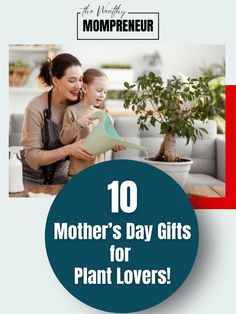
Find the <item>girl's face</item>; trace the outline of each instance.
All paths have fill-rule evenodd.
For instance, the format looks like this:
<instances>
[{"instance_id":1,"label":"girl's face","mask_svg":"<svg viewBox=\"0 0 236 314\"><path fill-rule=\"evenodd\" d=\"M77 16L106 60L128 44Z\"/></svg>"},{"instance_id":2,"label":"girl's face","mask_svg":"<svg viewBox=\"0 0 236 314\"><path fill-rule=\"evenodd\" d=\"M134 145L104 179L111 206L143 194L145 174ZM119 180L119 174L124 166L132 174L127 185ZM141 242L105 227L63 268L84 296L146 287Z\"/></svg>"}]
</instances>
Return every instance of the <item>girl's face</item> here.
<instances>
[{"instance_id":1,"label":"girl's face","mask_svg":"<svg viewBox=\"0 0 236 314\"><path fill-rule=\"evenodd\" d=\"M83 83L83 74L82 70L80 66L73 66L66 69L63 77L59 79L55 77L53 77L53 81L54 85L63 98L73 101L77 100L78 98L79 92L82 87Z\"/></svg>"},{"instance_id":2,"label":"girl's face","mask_svg":"<svg viewBox=\"0 0 236 314\"><path fill-rule=\"evenodd\" d=\"M88 104L92 105L96 107L99 107L101 104L106 98L106 96L108 88L108 79L105 77L95 77L91 83L83 85L84 96Z\"/></svg>"}]
</instances>

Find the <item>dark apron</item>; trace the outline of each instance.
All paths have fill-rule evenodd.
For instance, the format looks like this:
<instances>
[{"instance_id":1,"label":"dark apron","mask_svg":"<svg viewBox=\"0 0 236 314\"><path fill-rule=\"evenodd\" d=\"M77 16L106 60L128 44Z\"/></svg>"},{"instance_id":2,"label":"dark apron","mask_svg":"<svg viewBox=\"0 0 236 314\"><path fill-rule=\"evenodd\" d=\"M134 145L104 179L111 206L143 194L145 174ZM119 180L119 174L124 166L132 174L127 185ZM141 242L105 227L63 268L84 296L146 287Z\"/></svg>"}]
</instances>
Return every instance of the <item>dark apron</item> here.
<instances>
[{"instance_id":1,"label":"dark apron","mask_svg":"<svg viewBox=\"0 0 236 314\"><path fill-rule=\"evenodd\" d=\"M22 153L21 156L23 167L23 179L25 185L40 184L63 184L67 182L68 178L68 161L66 158L58 161L52 164L41 167L37 170L32 169L26 162L24 157L24 153ZM44 125L42 129L42 134L43 150L49 150L56 149L63 146L59 139L59 134L63 125L58 124L51 120L51 103L52 89L48 93L48 108L44 110Z\"/></svg>"}]
</instances>

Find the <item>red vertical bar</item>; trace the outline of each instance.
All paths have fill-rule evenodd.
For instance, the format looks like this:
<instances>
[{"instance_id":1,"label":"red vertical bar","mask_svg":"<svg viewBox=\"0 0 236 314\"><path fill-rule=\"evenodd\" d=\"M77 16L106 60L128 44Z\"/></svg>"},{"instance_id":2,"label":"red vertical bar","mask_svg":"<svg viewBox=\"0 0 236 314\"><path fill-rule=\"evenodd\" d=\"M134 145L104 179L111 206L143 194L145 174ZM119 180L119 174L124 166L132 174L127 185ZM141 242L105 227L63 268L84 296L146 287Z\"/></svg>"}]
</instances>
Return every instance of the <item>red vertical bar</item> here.
<instances>
[{"instance_id":1,"label":"red vertical bar","mask_svg":"<svg viewBox=\"0 0 236 314\"><path fill-rule=\"evenodd\" d=\"M196 209L236 209L236 133L234 129L234 123L236 127L236 85L227 85L226 88L226 152L226 166L226 198L191 198L192 205Z\"/></svg>"}]
</instances>

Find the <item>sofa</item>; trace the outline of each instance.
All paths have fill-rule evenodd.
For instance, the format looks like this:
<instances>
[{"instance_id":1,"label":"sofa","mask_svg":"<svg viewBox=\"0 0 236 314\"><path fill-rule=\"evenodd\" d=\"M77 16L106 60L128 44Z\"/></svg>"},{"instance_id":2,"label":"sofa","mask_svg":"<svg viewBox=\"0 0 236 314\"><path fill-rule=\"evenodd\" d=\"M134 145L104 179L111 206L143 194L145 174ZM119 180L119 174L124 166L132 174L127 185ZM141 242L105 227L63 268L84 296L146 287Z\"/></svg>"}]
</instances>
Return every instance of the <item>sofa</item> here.
<instances>
[{"instance_id":1,"label":"sofa","mask_svg":"<svg viewBox=\"0 0 236 314\"><path fill-rule=\"evenodd\" d=\"M195 122L196 126L205 128L208 133L203 133L203 138L198 138L195 144L191 142L186 146L186 139L180 138L176 138L178 153L183 157L190 158L194 161L188 177L187 184L201 185L199 184L214 185L225 183L225 139L224 135L217 135L217 127L215 121L211 120L206 123L199 121ZM139 130L139 126L137 124L137 117L133 116L121 116L117 117L114 117L114 125L117 132L131 142L145 146L149 155L154 155L157 151L163 139L163 135L160 135L160 126L152 127L147 131ZM20 137L23 118L23 114L19 113L14 113L10 115L9 134L9 146L20 146ZM108 152L108 159L124 159L139 160L145 155L141 152L134 149L126 149L128 150L117 152Z\"/></svg>"},{"instance_id":2,"label":"sofa","mask_svg":"<svg viewBox=\"0 0 236 314\"><path fill-rule=\"evenodd\" d=\"M198 127L202 127L206 129L208 133L203 133L203 138L198 138L194 145L192 141L186 146L186 139L180 138L176 138L177 150L178 154L182 156L182 157L191 158L193 161L188 178L187 183L196 185L201 184L222 184L225 180L225 135L217 135L217 126L215 121L211 120L206 123L199 121L195 121L195 125ZM139 130L139 126L137 124L137 117L133 116L122 116L114 119L114 125L117 132L128 140L137 144L140 144L146 147L149 156L156 155L164 136L160 134L160 126L152 127L147 131ZM130 159L141 160L139 159L145 155L138 150L128 149L124 151L112 153L111 159Z\"/></svg>"}]
</instances>

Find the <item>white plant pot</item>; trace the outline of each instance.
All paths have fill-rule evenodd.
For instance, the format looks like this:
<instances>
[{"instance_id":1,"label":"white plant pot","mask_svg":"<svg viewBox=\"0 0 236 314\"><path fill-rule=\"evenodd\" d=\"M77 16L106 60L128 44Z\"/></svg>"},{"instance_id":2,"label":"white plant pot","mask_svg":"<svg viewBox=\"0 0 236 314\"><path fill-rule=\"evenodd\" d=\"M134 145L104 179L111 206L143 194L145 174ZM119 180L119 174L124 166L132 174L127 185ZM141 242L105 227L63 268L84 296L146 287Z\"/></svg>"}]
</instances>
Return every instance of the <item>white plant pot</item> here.
<instances>
[{"instance_id":1,"label":"white plant pot","mask_svg":"<svg viewBox=\"0 0 236 314\"><path fill-rule=\"evenodd\" d=\"M186 183L190 168L193 163L193 161L189 159L183 158L185 160L181 162L171 162L155 161L149 160L149 158L148 157L144 157L143 159L142 157L142 161L151 165L161 170L166 173L170 176L183 188Z\"/></svg>"}]
</instances>

